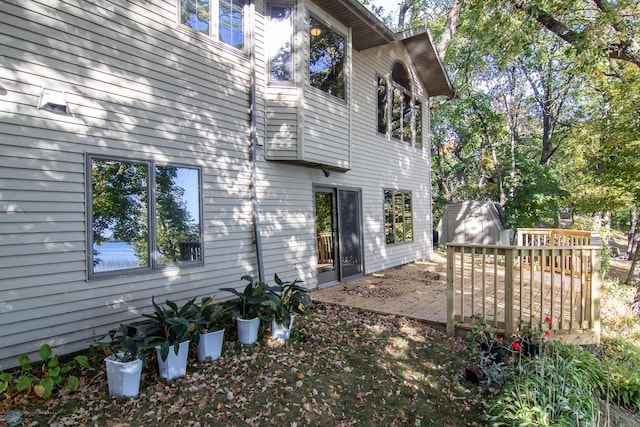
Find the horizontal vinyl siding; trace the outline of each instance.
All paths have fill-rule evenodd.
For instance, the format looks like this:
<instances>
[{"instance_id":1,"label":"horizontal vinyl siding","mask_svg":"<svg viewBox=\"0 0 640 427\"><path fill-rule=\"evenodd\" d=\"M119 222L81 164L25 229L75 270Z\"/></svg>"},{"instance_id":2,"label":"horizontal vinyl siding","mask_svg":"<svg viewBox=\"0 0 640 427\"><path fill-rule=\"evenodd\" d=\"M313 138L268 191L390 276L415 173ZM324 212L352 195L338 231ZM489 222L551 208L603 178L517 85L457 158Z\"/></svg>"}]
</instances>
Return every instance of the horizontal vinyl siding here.
<instances>
[{"instance_id":1,"label":"horizontal vinyl siding","mask_svg":"<svg viewBox=\"0 0 640 427\"><path fill-rule=\"evenodd\" d=\"M313 185L362 190L364 270L367 274L428 257L432 251L431 236L430 190L428 143L423 149L387 139L377 133L377 86L376 75L389 73L394 60L402 60L410 67L406 52L400 43L360 52L353 52L353 75L351 80L351 124L343 119L348 112L342 112L320 94L305 92L306 105L318 105L304 111L305 159L309 159L309 136L317 138L324 156L334 156L351 143L350 168L347 172L334 171L326 178L320 168L279 164L275 162L260 162L262 176L259 193L266 278L270 280L274 272L286 277L303 279L312 288L317 286L316 267L315 214L313 208ZM383 204L385 188L411 191L413 198L414 242L389 245L385 243ZM429 131L425 128L425 139Z\"/></svg>"},{"instance_id":2,"label":"horizontal vinyl siding","mask_svg":"<svg viewBox=\"0 0 640 427\"><path fill-rule=\"evenodd\" d=\"M304 160L349 169L349 158L350 116L348 104L342 101L312 89L308 89L304 113L304 151L303 156Z\"/></svg>"},{"instance_id":3,"label":"horizontal vinyl siding","mask_svg":"<svg viewBox=\"0 0 640 427\"><path fill-rule=\"evenodd\" d=\"M34 352L45 341L63 352L87 348L91 339L122 322L140 318L142 312L150 312L151 296L183 302L189 297L211 295L224 300L232 295L218 291L220 287L240 284L240 275L256 271L250 197L249 61L247 55L177 26L175 1L60 1L53 4L45 1L1 1L0 6L5 18L0 24L0 80L4 94L0 98L0 319L3 326L0 351L0 369L16 364L16 354ZM85 161L87 153L201 167L203 190L204 265L175 268L86 281L86 228ZM65 91L73 116L59 116L36 108L42 87Z\"/></svg>"},{"instance_id":4,"label":"horizontal vinyl siding","mask_svg":"<svg viewBox=\"0 0 640 427\"><path fill-rule=\"evenodd\" d=\"M266 121L267 157L271 160L295 160L299 159L298 135L298 117L297 104L291 104L286 102L272 101L267 102L267 114Z\"/></svg>"},{"instance_id":5,"label":"horizontal vinyl siding","mask_svg":"<svg viewBox=\"0 0 640 427\"><path fill-rule=\"evenodd\" d=\"M354 52L354 83L353 88L356 105L354 109L358 114L353 114L353 133L352 162L357 172L377 186L369 186L363 197L366 235L365 246L365 255L367 272L376 271L431 256L431 224L430 199L431 195L428 148L417 148L405 143L388 139L377 133L377 85L376 76L390 73L393 62L400 59L409 68L411 64L403 48L397 44L360 52ZM386 244L384 235L383 192L385 188L412 191L414 242L395 244ZM428 129L424 128L424 134L428 136ZM426 107L424 113L428 114Z\"/></svg>"}]
</instances>

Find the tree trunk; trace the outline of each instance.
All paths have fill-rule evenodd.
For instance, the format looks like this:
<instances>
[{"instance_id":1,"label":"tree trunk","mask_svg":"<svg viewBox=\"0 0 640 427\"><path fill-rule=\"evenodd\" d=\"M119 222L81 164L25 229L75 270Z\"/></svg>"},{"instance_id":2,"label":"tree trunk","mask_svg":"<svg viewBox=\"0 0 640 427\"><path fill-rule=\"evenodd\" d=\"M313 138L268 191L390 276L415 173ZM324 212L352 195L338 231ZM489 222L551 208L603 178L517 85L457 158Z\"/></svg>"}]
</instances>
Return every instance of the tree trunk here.
<instances>
[{"instance_id":1,"label":"tree trunk","mask_svg":"<svg viewBox=\"0 0 640 427\"><path fill-rule=\"evenodd\" d=\"M637 214L637 210L635 206L632 206L630 212L630 224L629 229L627 235L627 259L632 259L632 255L634 252L636 247L635 244L636 239L635 238L635 232L638 221Z\"/></svg>"},{"instance_id":2,"label":"tree trunk","mask_svg":"<svg viewBox=\"0 0 640 427\"><path fill-rule=\"evenodd\" d=\"M636 221L633 233L633 239L635 242L634 246L635 248L633 255L629 254L630 259L632 259L631 267L627 277L624 283L627 285L634 286L638 287L638 291L636 295L636 302L640 302L638 300L640 297L640 251L636 249L638 249L638 238L640 235L640 221Z\"/></svg>"},{"instance_id":3,"label":"tree trunk","mask_svg":"<svg viewBox=\"0 0 640 427\"><path fill-rule=\"evenodd\" d=\"M457 28L457 22L461 12L461 0L454 0L453 4L450 11L443 31L440 37L437 47L437 51L439 56L441 60L443 60Z\"/></svg>"}]
</instances>

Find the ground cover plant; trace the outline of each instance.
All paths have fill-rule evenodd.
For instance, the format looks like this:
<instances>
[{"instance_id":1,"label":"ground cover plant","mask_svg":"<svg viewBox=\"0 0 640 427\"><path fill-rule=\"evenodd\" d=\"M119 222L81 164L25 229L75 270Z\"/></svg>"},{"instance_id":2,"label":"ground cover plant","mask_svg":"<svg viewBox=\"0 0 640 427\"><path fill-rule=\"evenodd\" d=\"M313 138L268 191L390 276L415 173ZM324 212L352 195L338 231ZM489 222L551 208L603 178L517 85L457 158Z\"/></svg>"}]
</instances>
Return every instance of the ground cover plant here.
<instances>
[{"instance_id":1,"label":"ground cover plant","mask_svg":"<svg viewBox=\"0 0 640 427\"><path fill-rule=\"evenodd\" d=\"M50 401L33 401L18 408L24 425L119 425L201 425L319 425L328 426L378 424L387 426L398 425L461 426L474 425L482 413L482 402L473 384L461 380L460 375L466 362L467 351L465 340L449 338L419 322L400 317L329 305L313 305L308 316L301 319L287 345L263 337L255 346L242 346L229 337L221 358L214 362L202 364L190 359L186 377L169 382L160 381L150 365L145 369L139 397L126 400L109 398L103 370L85 371L79 392L63 394ZM101 356L95 356L99 366Z\"/></svg>"}]
</instances>

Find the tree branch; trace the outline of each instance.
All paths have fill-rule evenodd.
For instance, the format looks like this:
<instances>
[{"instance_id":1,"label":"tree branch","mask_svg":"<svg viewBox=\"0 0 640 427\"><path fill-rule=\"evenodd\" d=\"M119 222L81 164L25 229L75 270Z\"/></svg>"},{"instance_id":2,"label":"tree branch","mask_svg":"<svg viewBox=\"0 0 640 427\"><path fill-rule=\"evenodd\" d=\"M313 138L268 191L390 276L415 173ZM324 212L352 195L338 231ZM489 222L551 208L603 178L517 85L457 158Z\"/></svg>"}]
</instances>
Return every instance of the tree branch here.
<instances>
[{"instance_id":1,"label":"tree branch","mask_svg":"<svg viewBox=\"0 0 640 427\"><path fill-rule=\"evenodd\" d=\"M556 35L569 44L574 44L582 38L583 34L573 30L561 22L545 11L534 7L524 0L511 0L516 8L521 10L541 24L548 30ZM640 68L640 45L630 36L626 35L619 31L616 31L618 35L624 35L618 42L612 43L605 47L607 53L609 58L620 60L634 64ZM604 1L594 0L600 9L609 7ZM615 31L617 29L612 23L612 27Z\"/></svg>"}]
</instances>

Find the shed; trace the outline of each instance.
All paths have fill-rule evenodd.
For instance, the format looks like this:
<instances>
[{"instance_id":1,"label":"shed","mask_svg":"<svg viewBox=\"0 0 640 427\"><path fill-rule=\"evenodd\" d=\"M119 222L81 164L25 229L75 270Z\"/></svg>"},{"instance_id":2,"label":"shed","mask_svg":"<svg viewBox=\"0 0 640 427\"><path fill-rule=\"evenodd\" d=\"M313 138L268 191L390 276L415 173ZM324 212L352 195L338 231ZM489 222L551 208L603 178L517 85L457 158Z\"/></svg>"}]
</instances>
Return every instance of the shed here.
<instances>
[{"instance_id":1,"label":"shed","mask_svg":"<svg viewBox=\"0 0 640 427\"><path fill-rule=\"evenodd\" d=\"M498 210L492 202L486 201L466 201L446 205L444 212L438 224L437 230L439 238L437 242L442 244L451 243L464 243L490 245L510 245L512 231L504 228Z\"/></svg>"}]
</instances>

